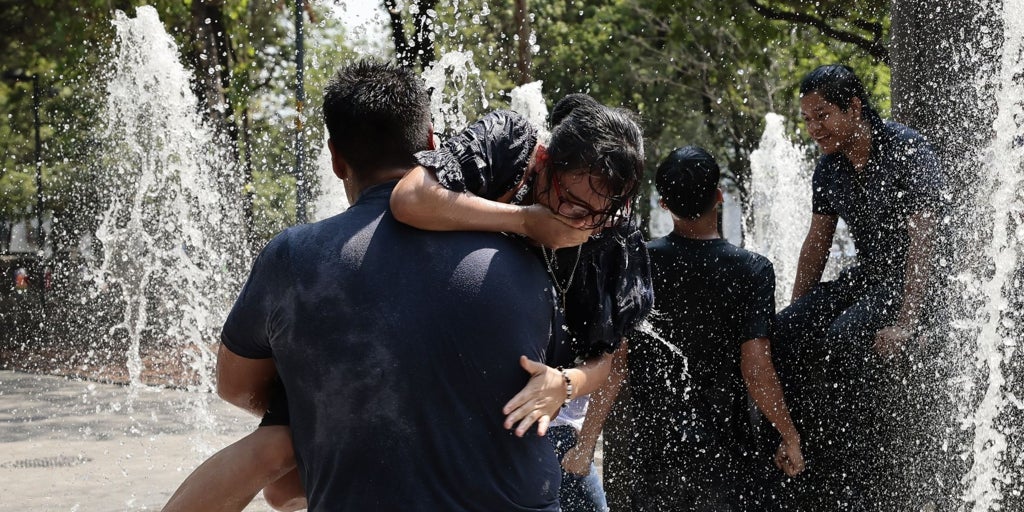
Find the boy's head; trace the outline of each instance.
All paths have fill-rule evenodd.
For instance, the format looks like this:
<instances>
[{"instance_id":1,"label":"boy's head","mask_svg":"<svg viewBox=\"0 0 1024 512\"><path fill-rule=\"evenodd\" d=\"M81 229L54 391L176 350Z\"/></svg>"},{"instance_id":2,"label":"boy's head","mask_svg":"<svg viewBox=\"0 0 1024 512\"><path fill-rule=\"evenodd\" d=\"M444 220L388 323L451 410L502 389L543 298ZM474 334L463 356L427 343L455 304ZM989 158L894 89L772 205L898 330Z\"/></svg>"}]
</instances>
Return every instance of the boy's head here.
<instances>
[{"instance_id":1,"label":"boy's head","mask_svg":"<svg viewBox=\"0 0 1024 512\"><path fill-rule=\"evenodd\" d=\"M718 185L720 177L720 168L712 156L702 148L694 146L686 146L672 151L658 167L655 180L656 188L665 206L677 217L683 219L694 219L712 210L716 204L718 196Z\"/></svg>"},{"instance_id":2,"label":"boy's head","mask_svg":"<svg viewBox=\"0 0 1024 512\"><path fill-rule=\"evenodd\" d=\"M431 134L429 99L421 79L409 70L390 64L369 59L355 62L339 69L325 87L323 113L330 140L334 149L356 173L366 175L379 171L415 165L414 154L429 147Z\"/></svg>"}]
</instances>

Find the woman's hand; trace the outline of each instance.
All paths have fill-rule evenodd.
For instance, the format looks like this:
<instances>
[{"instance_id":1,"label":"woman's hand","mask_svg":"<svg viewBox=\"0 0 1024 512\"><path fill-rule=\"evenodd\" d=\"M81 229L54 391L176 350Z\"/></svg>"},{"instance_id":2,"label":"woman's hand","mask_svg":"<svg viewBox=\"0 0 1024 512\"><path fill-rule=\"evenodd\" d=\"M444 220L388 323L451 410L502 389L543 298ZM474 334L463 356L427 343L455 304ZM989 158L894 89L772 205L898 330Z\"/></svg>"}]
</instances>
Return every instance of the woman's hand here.
<instances>
[{"instance_id":1,"label":"woman's hand","mask_svg":"<svg viewBox=\"0 0 1024 512\"><path fill-rule=\"evenodd\" d=\"M561 465L566 472L580 476L585 476L589 474L594 455L593 448L588 449L583 447L578 443L568 450L562 460Z\"/></svg>"},{"instance_id":2,"label":"woman's hand","mask_svg":"<svg viewBox=\"0 0 1024 512\"><path fill-rule=\"evenodd\" d=\"M565 384L561 373L556 369L530 359L525 356L520 356L520 366L532 375L526 386L504 406L503 412L506 416L503 428L510 429L515 428L515 435L522 438L535 422L539 436L544 436L551 420L557 416L566 396Z\"/></svg>"}]
</instances>

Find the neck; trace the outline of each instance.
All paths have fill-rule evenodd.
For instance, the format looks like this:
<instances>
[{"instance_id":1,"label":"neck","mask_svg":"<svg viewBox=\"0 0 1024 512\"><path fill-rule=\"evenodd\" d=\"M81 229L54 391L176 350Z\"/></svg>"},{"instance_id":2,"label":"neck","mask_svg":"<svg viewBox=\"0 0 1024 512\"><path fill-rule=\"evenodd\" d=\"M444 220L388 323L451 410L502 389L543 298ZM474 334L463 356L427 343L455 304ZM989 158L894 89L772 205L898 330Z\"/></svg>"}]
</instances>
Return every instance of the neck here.
<instances>
[{"instance_id":1,"label":"neck","mask_svg":"<svg viewBox=\"0 0 1024 512\"><path fill-rule=\"evenodd\" d=\"M682 237L692 239L707 240L720 238L718 227L717 211L714 209L706 213L695 219L682 219L673 215L673 232Z\"/></svg>"},{"instance_id":2,"label":"neck","mask_svg":"<svg viewBox=\"0 0 1024 512\"><path fill-rule=\"evenodd\" d=\"M346 194L349 200L349 204L354 204L366 189L376 185L392 181L400 180L411 169L405 168L395 168L397 169L381 170L373 173L368 176L360 176L355 173L345 181L344 179Z\"/></svg>"},{"instance_id":3,"label":"neck","mask_svg":"<svg viewBox=\"0 0 1024 512\"><path fill-rule=\"evenodd\" d=\"M872 128L870 122L864 120L860 124L848 146L843 152L857 171L864 168L870 159L872 142Z\"/></svg>"}]
</instances>

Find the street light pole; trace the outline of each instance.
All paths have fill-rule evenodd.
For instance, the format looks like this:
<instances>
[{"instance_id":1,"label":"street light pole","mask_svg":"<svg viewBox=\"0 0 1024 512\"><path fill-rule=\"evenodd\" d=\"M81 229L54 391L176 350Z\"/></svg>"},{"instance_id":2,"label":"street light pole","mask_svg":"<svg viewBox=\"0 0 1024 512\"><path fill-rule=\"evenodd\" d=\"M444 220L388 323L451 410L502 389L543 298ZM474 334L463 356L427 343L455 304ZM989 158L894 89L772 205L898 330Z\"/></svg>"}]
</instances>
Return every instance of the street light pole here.
<instances>
[{"instance_id":1,"label":"street light pole","mask_svg":"<svg viewBox=\"0 0 1024 512\"><path fill-rule=\"evenodd\" d=\"M309 199L309 186L307 182L304 161L303 112L305 100L304 85L304 41L303 26L304 0L295 0L296 58L296 107L297 111L295 141L296 159L295 169L296 187L296 215L298 224L308 222L307 204Z\"/></svg>"},{"instance_id":2,"label":"street light pole","mask_svg":"<svg viewBox=\"0 0 1024 512\"><path fill-rule=\"evenodd\" d=\"M38 274L41 304L45 308L46 273L44 264L45 252L45 231L43 227L43 196L41 146L40 100L39 77L35 74L29 74L21 70L3 72L3 79L17 82L30 81L32 85L32 99L34 134L34 153L36 200L35 210L37 223L36 230L36 239L40 254Z\"/></svg>"}]
</instances>

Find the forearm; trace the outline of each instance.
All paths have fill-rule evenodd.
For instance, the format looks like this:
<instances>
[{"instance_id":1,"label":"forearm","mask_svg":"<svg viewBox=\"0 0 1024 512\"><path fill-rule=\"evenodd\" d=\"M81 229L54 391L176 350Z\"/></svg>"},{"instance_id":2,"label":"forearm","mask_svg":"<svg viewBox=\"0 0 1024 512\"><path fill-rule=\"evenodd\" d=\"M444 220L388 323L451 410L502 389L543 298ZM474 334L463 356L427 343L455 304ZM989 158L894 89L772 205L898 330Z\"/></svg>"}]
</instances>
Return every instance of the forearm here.
<instances>
[{"instance_id":1,"label":"forearm","mask_svg":"<svg viewBox=\"0 0 1024 512\"><path fill-rule=\"evenodd\" d=\"M454 231L458 230L524 233L527 214L524 207L490 200L465 192L456 192L444 188L431 171L423 167L416 167L400 180L393 191L390 202L392 212L397 220L420 229L439 231Z\"/></svg>"},{"instance_id":2,"label":"forearm","mask_svg":"<svg viewBox=\"0 0 1024 512\"><path fill-rule=\"evenodd\" d=\"M911 216L909 230L910 241L905 269L905 276L903 302L896 324L911 331L916 325L924 296L931 273L931 251L934 228L934 215L929 212L923 212Z\"/></svg>"},{"instance_id":3,"label":"forearm","mask_svg":"<svg viewBox=\"0 0 1024 512\"><path fill-rule=\"evenodd\" d=\"M592 455L598 439L608 416L626 379L628 370L627 365L628 350L626 341L624 339L620 346L612 356L611 368L607 380L592 394L588 409L580 434L578 445Z\"/></svg>"},{"instance_id":4,"label":"forearm","mask_svg":"<svg viewBox=\"0 0 1024 512\"><path fill-rule=\"evenodd\" d=\"M594 357L585 361L576 367L568 369L565 371L571 382L573 387L572 398L591 394L598 390L608 379L612 366L613 354L604 353L599 356Z\"/></svg>"},{"instance_id":5,"label":"forearm","mask_svg":"<svg viewBox=\"0 0 1024 512\"><path fill-rule=\"evenodd\" d=\"M799 442L799 434L792 420L785 402L781 384L771 360L770 345L766 340L753 340L750 346L745 346L741 361L741 371L749 393L756 406L787 442Z\"/></svg>"}]
</instances>

